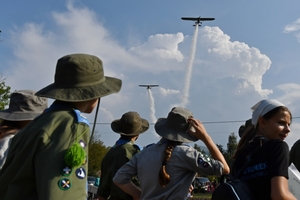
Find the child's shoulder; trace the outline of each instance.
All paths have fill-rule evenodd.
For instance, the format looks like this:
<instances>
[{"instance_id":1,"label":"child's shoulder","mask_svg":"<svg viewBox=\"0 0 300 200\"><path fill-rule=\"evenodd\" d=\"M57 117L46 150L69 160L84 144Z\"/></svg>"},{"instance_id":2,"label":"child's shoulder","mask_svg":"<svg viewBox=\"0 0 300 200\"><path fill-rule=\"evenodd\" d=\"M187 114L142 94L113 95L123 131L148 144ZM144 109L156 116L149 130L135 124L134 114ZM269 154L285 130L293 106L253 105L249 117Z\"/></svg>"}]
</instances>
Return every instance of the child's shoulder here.
<instances>
[{"instance_id":1,"label":"child's shoulder","mask_svg":"<svg viewBox=\"0 0 300 200\"><path fill-rule=\"evenodd\" d=\"M40 117L44 116L44 118L50 118L54 120L62 121L66 121L69 117L70 120L74 120L75 117L75 123L82 123L88 125L89 125L89 121L88 120L82 113L82 112L76 109L74 109L65 105L64 106L58 105L53 105L51 106L45 110L45 112Z\"/></svg>"},{"instance_id":2,"label":"child's shoulder","mask_svg":"<svg viewBox=\"0 0 300 200\"><path fill-rule=\"evenodd\" d=\"M186 152L187 151L196 151L193 147L187 144L183 143L184 144L178 145L176 146L175 150L178 151Z\"/></svg>"}]
</instances>

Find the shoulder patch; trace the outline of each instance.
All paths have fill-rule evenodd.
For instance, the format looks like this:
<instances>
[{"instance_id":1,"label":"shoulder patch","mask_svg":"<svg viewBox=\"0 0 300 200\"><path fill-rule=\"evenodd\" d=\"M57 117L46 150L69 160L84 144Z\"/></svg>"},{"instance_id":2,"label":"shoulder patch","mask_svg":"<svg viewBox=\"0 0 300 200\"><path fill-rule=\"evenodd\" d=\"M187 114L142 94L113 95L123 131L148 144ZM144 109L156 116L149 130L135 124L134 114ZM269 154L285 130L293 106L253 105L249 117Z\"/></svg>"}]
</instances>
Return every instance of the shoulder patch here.
<instances>
[{"instance_id":1,"label":"shoulder patch","mask_svg":"<svg viewBox=\"0 0 300 200\"><path fill-rule=\"evenodd\" d=\"M73 110L76 115L77 119L77 122L82 123L84 123L88 125L89 127L90 124L86 117L82 115L82 113L78 110L74 110L76 109Z\"/></svg>"}]
</instances>

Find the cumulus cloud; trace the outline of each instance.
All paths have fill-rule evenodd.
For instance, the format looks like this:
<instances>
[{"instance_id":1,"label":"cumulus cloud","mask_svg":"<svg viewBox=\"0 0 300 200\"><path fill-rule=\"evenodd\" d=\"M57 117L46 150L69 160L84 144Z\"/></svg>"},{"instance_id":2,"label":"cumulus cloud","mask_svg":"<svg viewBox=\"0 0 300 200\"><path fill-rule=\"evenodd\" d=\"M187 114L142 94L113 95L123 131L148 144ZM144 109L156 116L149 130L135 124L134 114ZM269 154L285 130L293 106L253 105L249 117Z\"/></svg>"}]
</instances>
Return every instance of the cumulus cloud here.
<instances>
[{"instance_id":1,"label":"cumulus cloud","mask_svg":"<svg viewBox=\"0 0 300 200\"><path fill-rule=\"evenodd\" d=\"M132 47L128 50L138 55L145 57L151 57L155 58L158 57L164 59L175 59L179 62L183 61L183 56L179 50L178 49L178 44L183 41L184 37L182 33L179 33L175 34L158 34L150 36L145 44L142 45L137 47Z\"/></svg>"},{"instance_id":2,"label":"cumulus cloud","mask_svg":"<svg viewBox=\"0 0 300 200\"><path fill-rule=\"evenodd\" d=\"M250 47L246 44L242 42L236 41L230 41L230 37L217 27L207 27L207 26L199 30L199 38L198 40L201 46L200 50L201 60L200 61L203 69L202 73L210 76L217 79L219 78L232 77L245 80L244 86L251 84L260 95L263 97L265 97L273 92L267 89L262 89L262 79L265 72L270 68L271 64L271 60L265 55L260 52L260 50L254 47Z\"/></svg>"}]
</instances>

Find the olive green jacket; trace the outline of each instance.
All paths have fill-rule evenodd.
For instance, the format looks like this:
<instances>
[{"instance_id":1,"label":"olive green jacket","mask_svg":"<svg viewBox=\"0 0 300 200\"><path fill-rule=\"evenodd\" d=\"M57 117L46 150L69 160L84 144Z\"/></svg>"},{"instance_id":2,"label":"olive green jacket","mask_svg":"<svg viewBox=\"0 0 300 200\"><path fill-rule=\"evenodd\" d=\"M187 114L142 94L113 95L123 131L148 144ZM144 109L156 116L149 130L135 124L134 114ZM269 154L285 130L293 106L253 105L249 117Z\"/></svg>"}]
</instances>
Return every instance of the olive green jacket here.
<instances>
[{"instance_id":1,"label":"olive green jacket","mask_svg":"<svg viewBox=\"0 0 300 200\"><path fill-rule=\"evenodd\" d=\"M34 199L49 200L72 199L86 199L87 180L86 175L88 170L86 161L81 166L72 168L70 175L64 170L68 169L64 161L64 157L68 148L75 143L80 142L87 156L88 154L88 144L90 131L87 120L83 117L79 111L65 106L60 106L56 107L52 105L48 110L29 124L13 138L9 150L6 162L0 172L0 200Z\"/></svg>"},{"instance_id":2,"label":"olive green jacket","mask_svg":"<svg viewBox=\"0 0 300 200\"><path fill-rule=\"evenodd\" d=\"M114 200L116 199L121 200L131 200L133 199L130 195L126 193L116 185L114 184L112 180L114 176L118 170L120 168L130 160L133 156L139 152L140 152L140 148L131 141L132 142L130 142L112 147L105 156L102 161L101 168L101 174L100 185L98 188L97 194L102 197L106 198L110 197L110 199ZM134 178L134 183L138 185L136 178Z\"/></svg>"}]
</instances>

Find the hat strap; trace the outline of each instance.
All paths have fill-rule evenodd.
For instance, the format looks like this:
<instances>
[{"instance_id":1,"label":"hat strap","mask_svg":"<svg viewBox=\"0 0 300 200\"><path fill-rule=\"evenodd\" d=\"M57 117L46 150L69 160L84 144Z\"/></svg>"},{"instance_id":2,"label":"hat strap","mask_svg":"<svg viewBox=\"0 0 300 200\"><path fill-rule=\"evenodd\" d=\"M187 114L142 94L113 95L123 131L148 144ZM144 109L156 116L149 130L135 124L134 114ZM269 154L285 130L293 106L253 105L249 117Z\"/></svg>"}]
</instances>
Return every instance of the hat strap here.
<instances>
[{"instance_id":1,"label":"hat strap","mask_svg":"<svg viewBox=\"0 0 300 200\"><path fill-rule=\"evenodd\" d=\"M94 134L95 130L96 123L97 119L98 112L100 104L100 99L99 97L96 110L94 120L92 131L90 138L89 144L90 144Z\"/></svg>"}]
</instances>

